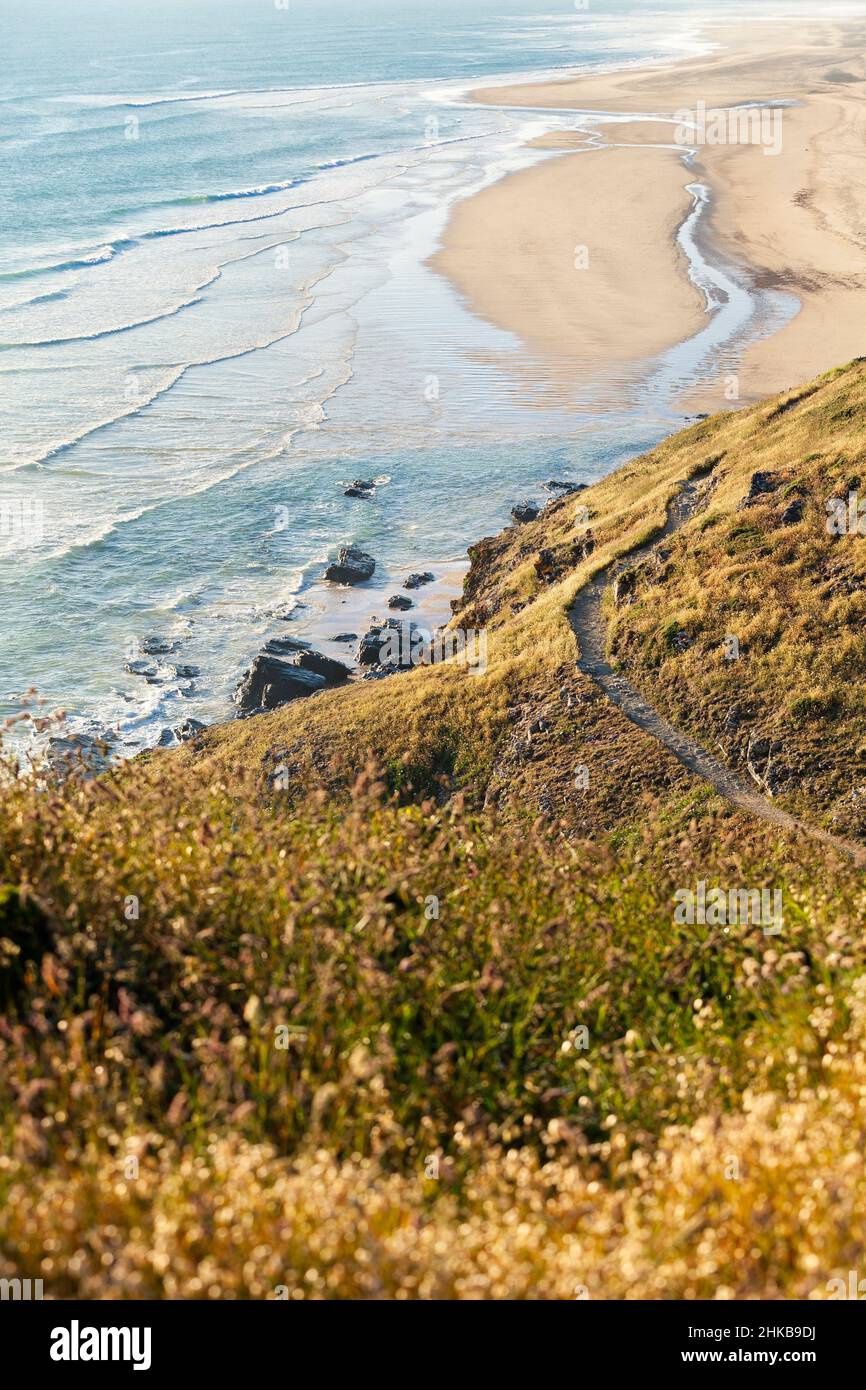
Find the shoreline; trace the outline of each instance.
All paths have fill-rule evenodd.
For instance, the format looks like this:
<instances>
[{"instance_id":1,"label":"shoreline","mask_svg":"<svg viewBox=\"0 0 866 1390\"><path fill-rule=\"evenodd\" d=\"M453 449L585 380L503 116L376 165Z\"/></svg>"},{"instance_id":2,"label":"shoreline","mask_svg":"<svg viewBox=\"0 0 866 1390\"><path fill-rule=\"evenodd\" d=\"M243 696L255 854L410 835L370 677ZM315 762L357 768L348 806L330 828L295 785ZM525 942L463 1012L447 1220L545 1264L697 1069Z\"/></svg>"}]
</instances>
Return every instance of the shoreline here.
<instances>
[{"instance_id":1,"label":"shoreline","mask_svg":"<svg viewBox=\"0 0 866 1390\"><path fill-rule=\"evenodd\" d=\"M866 127L857 87L866 77L864 19L830 19L709 22L700 33L717 45L711 50L601 74L585 74L548 81L474 88L469 100L510 110L575 116L575 130L556 129L527 143L556 154L533 168L512 174L456 206L430 267L447 278L471 310L554 362L598 376L638 370L685 344L713 319L696 313L688 270L676 244L687 215L682 199L687 183L701 182L710 190L699 238L716 264L739 272L760 311L720 349L715 368L681 398L682 409L712 412L772 395L862 353L866 318L866 240L861 232L866 201L856 178ZM770 156L759 143L687 144L675 138L677 112L698 110L700 101L710 108L778 104L779 149ZM582 278L569 255L581 229L587 233L588 252ZM781 301L796 299L793 314Z\"/></svg>"},{"instance_id":2,"label":"shoreline","mask_svg":"<svg viewBox=\"0 0 866 1390\"><path fill-rule=\"evenodd\" d=\"M416 625L431 639L452 620L451 601L462 594L463 580L471 565L468 557L431 562L423 568L433 579L408 592L403 579L418 571L408 564L375 572L370 580L357 584L337 584L319 575L294 594L294 607L286 613L274 615L273 623L257 650L251 650L247 668L222 692L228 709L217 719L188 718L175 725L166 720L154 743L130 747L110 725L103 725L95 716L81 713L56 726L49 734L32 738L32 751L45 756L53 770L74 768L81 757L97 772L145 754L174 749L201 732L282 708L290 701L243 711L235 703L235 696L255 660L267 653L267 644L278 640L298 641L329 660L339 662L350 668L344 686L382 677L383 673L367 674L371 668L360 664L358 653L360 642L373 626L390 617ZM412 608L389 610L388 598L398 593L412 599ZM336 636L352 631L352 641L337 642ZM19 752L29 761L30 738ZM51 748L56 747L57 762L52 760ZM178 731L186 726L190 730L181 737ZM175 738L162 741L167 732ZM315 691L298 698L309 698Z\"/></svg>"},{"instance_id":3,"label":"shoreline","mask_svg":"<svg viewBox=\"0 0 866 1390\"><path fill-rule=\"evenodd\" d=\"M473 102L579 119L575 131L558 129L526 139L524 147L547 152L538 162L505 176L455 204L440 249L426 262L447 279L477 316L511 332L573 381L576 372L591 386L604 376L617 396L657 367L673 381L677 368L662 364L722 316L708 313L680 239L695 209L690 190L699 184L712 190L694 226L699 249L718 256L717 266L739 268L754 300L760 293L797 295L801 306L787 325L767 336L734 337L724 366L739 376L737 397L724 397L720 374L679 398L683 413L731 408L774 394L862 351L860 294L866 311L866 265L853 269L842 248L829 270L806 263L840 241L862 253L863 242L839 203L800 194L805 160L767 159L759 148L701 147L687 163L687 149L673 147L673 110L690 100L743 101L760 89L765 100L803 101L784 111L787 147L808 146L816 130L832 147L841 113L856 112L855 71L866 73L859 51L834 41L819 58L801 34L849 35L866 32L862 21L803 21L780 55L772 40L779 26L770 20L733 27L713 20L700 33L742 36L741 47L703 49L594 72L478 88L460 84ZM296 593L293 620L267 636L296 631L329 655L345 660L356 645L333 643L340 630L357 630L359 639L374 619L388 616L387 597L400 588L405 565L350 591L313 579ZM467 562L451 560L429 565L437 581L419 592L406 618L433 627L446 621ZM788 210L793 202L803 216L830 218L830 228L795 229L802 255L791 255ZM807 75L831 60L847 78ZM589 250L588 263L580 272L574 262L578 243ZM857 210L856 168L846 185ZM228 711L211 724L231 719L231 686L225 688ZM641 210L641 237L634 236L634 207ZM839 194L838 176L829 191Z\"/></svg>"},{"instance_id":4,"label":"shoreline","mask_svg":"<svg viewBox=\"0 0 866 1390\"><path fill-rule=\"evenodd\" d=\"M568 359L581 374L596 375L600 359L605 365L649 360L677 342L698 332L703 323L702 295L689 278L677 233L693 207L679 157L668 150L646 152L590 147L575 152L561 153L504 179L456 206L439 249L427 264L450 280L472 312L520 338L535 354ZM639 235L641 255L623 259L609 236L609 224L627 222L633 198L639 195L647 214Z\"/></svg>"}]
</instances>

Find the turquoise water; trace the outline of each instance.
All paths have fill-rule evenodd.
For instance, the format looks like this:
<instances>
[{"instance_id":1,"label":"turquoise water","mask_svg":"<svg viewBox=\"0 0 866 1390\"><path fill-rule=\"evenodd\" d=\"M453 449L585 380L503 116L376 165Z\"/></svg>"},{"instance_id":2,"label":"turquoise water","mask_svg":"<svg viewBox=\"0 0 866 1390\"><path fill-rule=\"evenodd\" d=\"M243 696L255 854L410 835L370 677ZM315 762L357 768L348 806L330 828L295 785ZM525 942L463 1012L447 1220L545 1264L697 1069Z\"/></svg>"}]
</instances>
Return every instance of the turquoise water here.
<instances>
[{"instance_id":1,"label":"turquoise water","mask_svg":"<svg viewBox=\"0 0 866 1390\"><path fill-rule=\"evenodd\" d=\"M513 501L537 494L546 477L591 480L674 427L668 388L688 377L697 348L606 394L577 381L551 382L549 364L532 362L522 344L473 318L447 284L425 267L455 201L504 174L550 156L525 148L526 136L578 118L471 107L464 94L481 79L636 62L694 48L696 21L683 3L593 3L587 11L542 0L390 0L380 4L180 0L131 7L99 0L0 1L5 78L0 108L0 585L0 715L30 686L71 712L74 727L110 725L127 750L155 741L161 728L184 717L225 718L237 676L278 621L293 614L293 630L324 638L362 623L411 568L446 573L473 539L504 524ZM349 540L371 549L379 562L374 590L344 604L316 583L327 557ZM154 633L172 636L200 676L148 685L123 669L140 639ZM372 502L344 499L341 484L358 475L383 479Z\"/></svg>"}]
</instances>

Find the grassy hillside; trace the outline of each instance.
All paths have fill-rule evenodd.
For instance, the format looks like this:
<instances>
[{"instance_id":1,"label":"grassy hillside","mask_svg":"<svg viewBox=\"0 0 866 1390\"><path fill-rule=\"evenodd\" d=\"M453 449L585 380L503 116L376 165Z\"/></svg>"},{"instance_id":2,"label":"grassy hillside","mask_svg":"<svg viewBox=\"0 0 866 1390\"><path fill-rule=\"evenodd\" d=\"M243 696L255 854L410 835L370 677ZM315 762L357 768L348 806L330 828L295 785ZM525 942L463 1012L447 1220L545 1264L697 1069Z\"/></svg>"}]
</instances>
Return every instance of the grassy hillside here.
<instances>
[{"instance_id":1,"label":"grassy hillside","mask_svg":"<svg viewBox=\"0 0 866 1390\"><path fill-rule=\"evenodd\" d=\"M828 534L826 501L861 491L866 511L866 365L858 360L793 393L740 412L701 421L578 495L551 503L537 520L476 544L457 625L489 630L489 667L482 677L451 664L417 671L383 683L364 683L286 707L269 718L222 726L166 762L192 779L234 776L240 767L262 775L282 761L298 789L314 785L339 793L370 757L380 764L389 788L403 792L463 788L476 800L495 801L505 812L533 810L565 817L577 829L596 832L634 820L634 797L695 793L697 784L672 758L609 706L592 682L575 670L575 642L566 610L588 578L659 532L683 479L705 477L696 515L662 546L663 561L639 567L628 603L610 606L613 657L667 716L733 767L745 771L749 737L773 742L778 803L854 838L866 837L857 779L866 775L866 744L862 730L866 664L866 547L861 536ZM536 574L536 558L544 549L562 569L557 582L545 582ZM744 505L755 472L768 473L772 489ZM575 795L573 765L591 765L590 788ZM784 524L780 518L794 500L802 504L802 519ZM573 555L588 530L596 545L584 559ZM728 637L737 638L739 658L728 659Z\"/></svg>"},{"instance_id":2,"label":"grassy hillside","mask_svg":"<svg viewBox=\"0 0 866 1390\"><path fill-rule=\"evenodd\" d=\"M475 547L458 624L489 629L489 667L481 676L451 664L360 684L208 732L180 750L145 757L94 782L44 788L7 773L0 830L0 1276L43 1277L47 1296L283 1296L827 1297L827 1282L863 1262L864 882L855 862L804 834L786 834L730 806L619 712L578 668L568 606L591 575L659 532L682 480L702 478L694 513L610 603L612 656L668 717L742 771L759 738L778 745L776 801L855 840L862 646L858 622L864 539L826 533L824 496L848 495L862 457L866 367L858 362L776 402L699 423L590 489ZM674 894L699 883L783 891L784 930L677 921ZM757 470L774 485L743 508ZM800 520L779 520L791 498L803 499ZM287 791L269 780L278 764L291 769ZM739 635L739 661L722 654L729 634Z\"/></svg>"}]
</instances>

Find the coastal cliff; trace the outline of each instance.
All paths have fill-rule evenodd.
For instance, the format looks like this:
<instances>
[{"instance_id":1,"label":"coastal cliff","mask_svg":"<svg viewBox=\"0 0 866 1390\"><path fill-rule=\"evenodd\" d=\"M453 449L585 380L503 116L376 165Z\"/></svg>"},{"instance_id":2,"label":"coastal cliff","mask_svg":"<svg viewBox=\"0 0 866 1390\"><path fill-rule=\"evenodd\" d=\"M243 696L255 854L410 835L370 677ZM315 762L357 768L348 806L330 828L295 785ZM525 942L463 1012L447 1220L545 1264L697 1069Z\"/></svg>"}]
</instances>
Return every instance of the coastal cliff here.
<instances>
[{"instance_id":1,"label":"coastal cliff","mask_svg":"<svg viewBox=\"0 0 866 1390\"><path fill-rule=\"evenodd\" d=\"M375 681L343 683L256 717L197 732L179 749L150 753L94 779L45 788L7 775L0 838L0 1112L5 1132L0 1272L50 1280L54 1297L297 1297L815 1297L862 1260L864 1098L864 758L866 547L858 522L866 446L866 362L858 360L799 389L736 413L701 420L587 489L555 492L537 516L478 542L449 630L485 634L483 664L459 654ZM727 904L775 893L772 917L737 918Z\"/></svg>"}]
</instances>

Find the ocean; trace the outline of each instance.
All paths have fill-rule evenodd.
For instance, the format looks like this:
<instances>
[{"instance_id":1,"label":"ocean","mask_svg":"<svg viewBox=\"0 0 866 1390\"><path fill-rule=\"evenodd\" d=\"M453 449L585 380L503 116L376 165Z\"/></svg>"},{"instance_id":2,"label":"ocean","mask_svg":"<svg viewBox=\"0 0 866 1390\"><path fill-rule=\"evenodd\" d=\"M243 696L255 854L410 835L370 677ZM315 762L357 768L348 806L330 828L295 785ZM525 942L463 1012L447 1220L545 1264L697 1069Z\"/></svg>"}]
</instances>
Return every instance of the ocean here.
<instances>
[{"instance_id":1,"label":"ocean","mask_svg":"<svg viewBox=\"0 0 866 1390\"><path fill-rule=\"evenodd\" d=\"M517 77L636 63L699 49L699 14L683 3L553 3L549 0L327 0L159 0L137 7L104 0L0 0L4 77L0 122L0 717L15 713L27 689L68 712L72 730L114 730L120 754L153 744L181 719L224 720L240 673L275 629L312 638L334 655L339 631L359 631L412 569L436 574L425 609L441 608L472 541L505 525L514 502L541 497L547 478L590 482L683 423L676 399L702 360L754 317L758 301L731 268L706 265L692 234L704 202L699 184L683 244L708 306L707 329L621 390L544 390L545 366L509 335L473 317L450 285L426 266L455 202L509 172L558 155L525 146L533 133L580 127L578 114L475 107L465 98L473 86ZM344 543L357 543L377 557L375 584L356 593L325 591L319 580L328 558ZM166 663L150 682L125 669L151 635L167 637L188 676ZM345 498L343 486L357 476L379 481L371 500Z\"/></svg>"}]
</instances>

